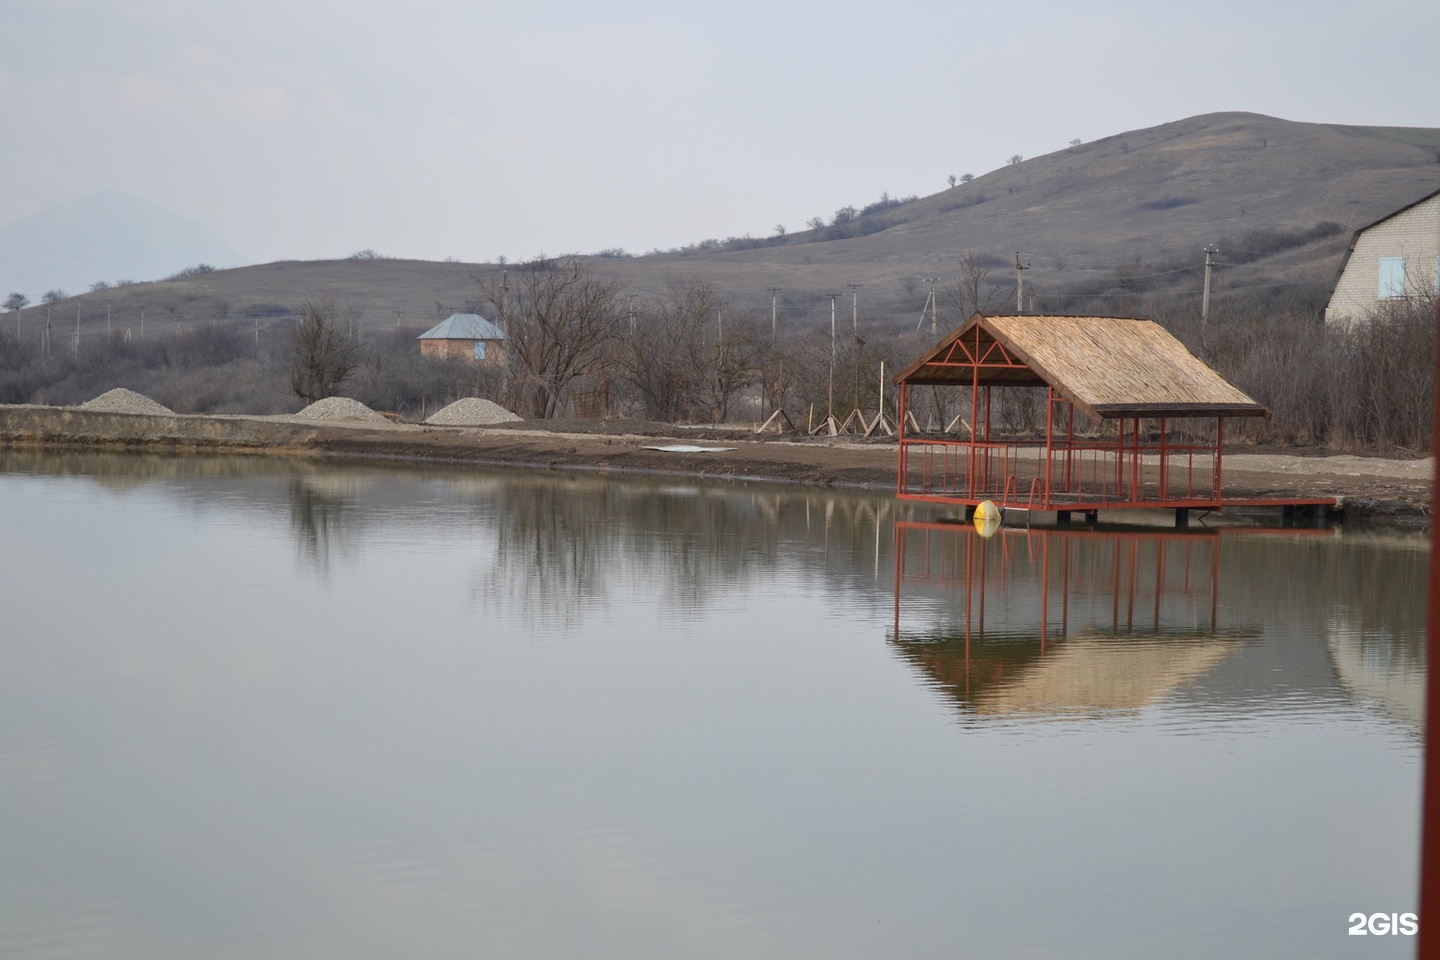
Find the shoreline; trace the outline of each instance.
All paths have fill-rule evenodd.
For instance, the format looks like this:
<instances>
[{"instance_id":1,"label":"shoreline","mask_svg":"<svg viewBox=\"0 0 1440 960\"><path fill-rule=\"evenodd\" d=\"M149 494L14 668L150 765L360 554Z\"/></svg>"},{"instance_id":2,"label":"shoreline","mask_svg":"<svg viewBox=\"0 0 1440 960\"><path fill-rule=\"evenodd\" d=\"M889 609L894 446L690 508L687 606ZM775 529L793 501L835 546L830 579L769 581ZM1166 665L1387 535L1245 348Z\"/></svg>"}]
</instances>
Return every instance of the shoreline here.
<instances>
[{"instance_id":1,"label":"shoreline","mask_svg":"<svg viewBox=\"0 0 1440 960\"><path fill-rule=\"evenodd\" d=\"M755 437L750 432L612 420L583 422L584 432L572 422L465 427L383 422L309 420L292 415L263 416L188 414L158 416L33 405L0 405L0 446L339 458L559 470L894 491L897 450L893 442L858 442L858 438L788 439ZM1231 447L1225 453L1226 494L1251 497L1334 496L1344 519L1414 527L1430 523L1433 459L1395 460L1344 455L1299 456L1267 448ZM724 452L669 452L646 447L696 443L731 448Z\"/></svg>"}]
</instances>

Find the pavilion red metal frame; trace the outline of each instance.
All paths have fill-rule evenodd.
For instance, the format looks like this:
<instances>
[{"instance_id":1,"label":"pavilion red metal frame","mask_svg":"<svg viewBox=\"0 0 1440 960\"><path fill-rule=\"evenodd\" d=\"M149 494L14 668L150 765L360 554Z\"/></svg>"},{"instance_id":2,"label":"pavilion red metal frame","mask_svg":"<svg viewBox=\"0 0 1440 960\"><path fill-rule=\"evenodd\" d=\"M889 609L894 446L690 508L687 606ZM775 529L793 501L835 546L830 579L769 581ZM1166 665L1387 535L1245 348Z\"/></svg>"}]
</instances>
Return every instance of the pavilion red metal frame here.
<instances>
[{"instance_id":1,"label":"pavilion red metal frame","mask_svg":"<svg viewBox=\"0 0 1440 960\"><path fill-rule=\"evenodd\" d=\"M1225 498L1223 494L1223 456L1225 417L1134 415L1102 418L1105 429L1097 436L1076 435L1076 407L1050 384L1037 385L1038 374L997 339L983 339L977 324L973 335L952 340L944 354L929 359L925 368L952 368L969 372L971 394L970 439L907 436L911 381L900 380L897 485L897 498L971 506L990 499L1002 508L1094 514L1101 509L1156 508L1219 510L1226 506L1333 506L1333 498ZM992 390L999 389L1043 389L1045 393L1045 434L1043 440L996 439L992 426ZM1015 384L981 384L982 372L1014 375ZM1173 437L1176 420L1188 427L1183 441ZM938 388L959 385L920 383Z\"/></svg>"}]
</instances>

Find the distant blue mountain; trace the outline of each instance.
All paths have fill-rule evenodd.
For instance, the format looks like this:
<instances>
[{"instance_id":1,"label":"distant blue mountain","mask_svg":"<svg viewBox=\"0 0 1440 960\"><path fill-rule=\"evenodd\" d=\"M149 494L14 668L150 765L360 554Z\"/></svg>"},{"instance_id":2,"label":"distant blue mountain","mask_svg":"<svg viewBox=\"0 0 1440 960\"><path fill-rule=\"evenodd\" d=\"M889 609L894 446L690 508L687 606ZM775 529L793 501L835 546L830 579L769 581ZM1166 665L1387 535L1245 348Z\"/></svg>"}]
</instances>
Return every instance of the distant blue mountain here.
<instances>
[{"instance_id":1,"label":"distant blue mountain","mask_svg":"<svg viewBox=\"0 0 1440 960\"><path fill-rule=\"evenodd\" d=\"M70 293L85 292L94 281L158 280L201 261L216 267L244 266L248 261L213 234L203 223L182 216L158 204L128 194L107 190L49 208L0 227L0 296L19 291L37 302L44 291L58 288Z\"/></svg>"}]
</instances>

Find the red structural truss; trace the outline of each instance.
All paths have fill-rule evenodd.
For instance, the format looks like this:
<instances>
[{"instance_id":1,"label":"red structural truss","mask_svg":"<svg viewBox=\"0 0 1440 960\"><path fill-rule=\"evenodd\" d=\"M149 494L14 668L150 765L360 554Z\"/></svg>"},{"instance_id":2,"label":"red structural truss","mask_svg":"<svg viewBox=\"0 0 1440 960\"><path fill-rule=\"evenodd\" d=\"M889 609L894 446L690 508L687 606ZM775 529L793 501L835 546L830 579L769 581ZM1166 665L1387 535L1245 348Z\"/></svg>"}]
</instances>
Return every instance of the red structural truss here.
<instances>
[{"instance_id":1,"label":"red structural truss","mask_svg":"<svg viewBox=\"0 0 1440 960\"><path fill-rule=\"evenodd\" d=\"M1226 506L1316 507L1335 504L1332 498L1236 498L1223 495L1225 416L1158 416L1136 403L1133 414L1106 412L1098 422L1081 412L1077 434L1077 407L1018 354L997 339L984 336L978 324L944 343L925 362L926 379L917 384L899 378L898 498L972 506L989 499L1004 508L1094 514L1102 509L1155 508L1218 510ZM938 389L969 386L968 436L916 435L906 427L917 422L909 415L912 384ZM1045 432L1042 440L997 437L992 424L992 398L994 389L1044 390ZM945 383L934 378L948 373Z\"/></svg>"}]
</instances>

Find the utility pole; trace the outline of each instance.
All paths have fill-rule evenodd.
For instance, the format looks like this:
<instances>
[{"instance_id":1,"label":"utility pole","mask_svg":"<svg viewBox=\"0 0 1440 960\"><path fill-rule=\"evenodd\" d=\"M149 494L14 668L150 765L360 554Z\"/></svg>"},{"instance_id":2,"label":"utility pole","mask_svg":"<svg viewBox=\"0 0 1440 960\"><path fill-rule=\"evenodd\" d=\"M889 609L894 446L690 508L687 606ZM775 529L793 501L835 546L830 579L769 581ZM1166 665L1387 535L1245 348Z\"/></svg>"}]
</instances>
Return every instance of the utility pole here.
<instances>
[{"instance_id":1,"label":"utility pole","mask_svg":"<svg viewBox=\"0 0 1440 960\"><path fill-rule=\"evenodd\" d=\"M1019 253L1017 250L1015 257L1016 281L1016 313L1019 314L1023 313L1023 305L1022 301L1023 287L1023 271L1030 268L1029 264L1022 265Z\"/></svg>"},{"instance_id":2,"label":"utility pole","mask_svg":"<svg viewBox=\"0 0 1440 960\"><path fill-rule=\"evenodd\" d=\"M77 297L77 307L76 326L72 348L72 353L78 357L78 347L80 336L81 306L81 299Z\"/></svg>"},{"instance_id":3,"label":"utility pole","mask_svg":"<svg viewBox=\"0 0 1440 960\"><path fill-rule=\"evenodd\" d=\"M776 338L777 328L778 302L778 294L782 288L774 287L767 287L772 296L772 341Z\"/></svg>"},{"instance_id":4,"label":"utility pole","mask_svg":"<svg viewBox=\"0 0 1440 960\"><path fill-rule=\"evenodd\" d=\"M935 293L935 285L940 278L927 278L930 286L930 298L932 329L932 336L938 334L938 325L937 314L938 304Z\"/></svg>"},{"instance_id":5,"label":"utility pole","mask_svg":"<svg viewBox=\"0 0 1440 960\"><path fill-rule=\"evenodd\" d=\"M1201 323L1200 321L1202 340L1205 333L1208 321L1212 265L1214 253L1218 253L1218 248L1213 245L1207 245L1204 249L1206 257L1204 271L1204 279L1202 300Z\"/></svg>"},{"instance_id":6,"label":"utility pole","mask_svg":"<svg viewBox=\"0 0 1440 960\"><path fill-rule=\"evenodd\" d=\"M51 320L51 312L52 304L47 303L46 326L45 334L42 346L43 348L42 353L48 357L50 351L51 331L52 327Z\"/></svg>"},{"instance_id":7,"label":"utility pole","mask_svg":"<svg viewBox=\"0 0 1440 960\"><path fill-rule=\"evenodd\" d=\"M861 283L851 282L846 284L852 291L852 336L858 337L858 289L864 285Z\"/></svg>"},{"instance_id":8,"label":"utility pole","mask_svg":"<svg viewBox=\"0 0 1440 960\"><path fill-rule=\"evenodd\" d=\"M836 301L841 294L837 293L824 294L831 300L831 307L832 347L830 360L828 398L827 419L833 421L833 400L834 374L837 354L836 345Z\"/></svg>"},{"instance_id":9,"label":"utility pole","mask_svg":"<svg viewBox=\"0 0 1440 960\"><path fill-rule=\"evenodd\" d=\"M638 294L632 293L627 293L626 295L629 305L629 320L630 332L632 336L635 334L637 326L636 313L636 302L638 298Z\"/></svg>"},{"instance_id":10,"label":"utility pole","mask_svg":"<svg viewBox=\"0 0 1440 960\"><path fill-rule=\"evenodd\" d=\"M140 339L143 343L144 337L144 327L145 311L143 307L140 312Z\"/></svg>"},{"instance_id":11,"label":"utility pole","mask_svg":"<svg viewBox=\"0 0 1440 960\"><path fill-rule=\"evenodd\" d=\"M107 333L107 343L109 343L111 339L111 302L107 299L106 303Z\"/></svg>"},{"instance_id":12,"label":"utility pole","mask_svg":"<svg viewBox=\"0 0 1440 960\"><path fill-rule=\"evenodd\" d=\"M925 278L923 282L929 283L929 294L925 303L922 307L915 333L919 333L922 328L927 309L931 313L932 329L932 336L937 332L935 285L939 278Z\"/></svg>"}]
</instances>

